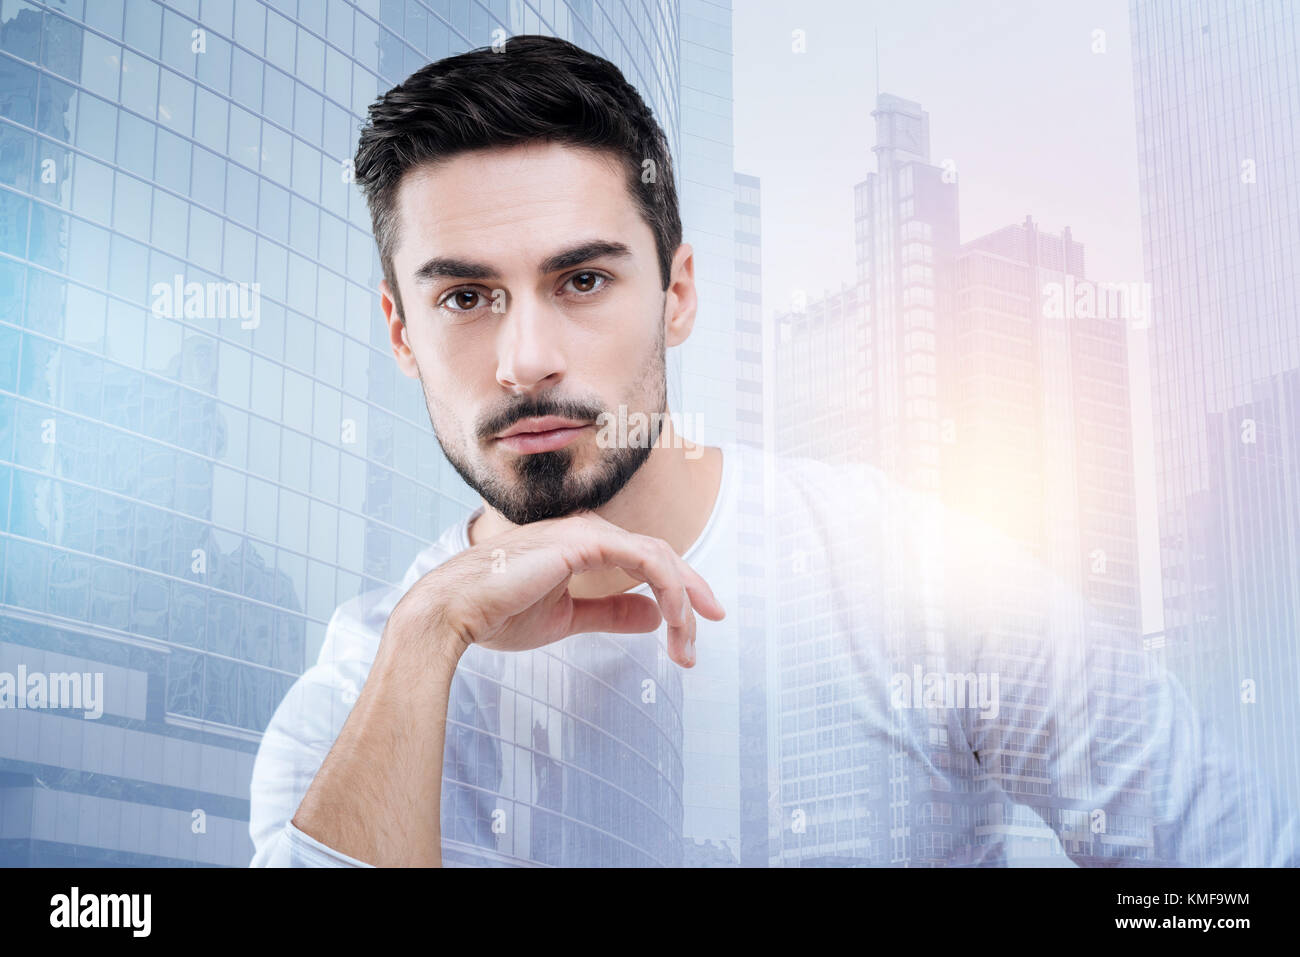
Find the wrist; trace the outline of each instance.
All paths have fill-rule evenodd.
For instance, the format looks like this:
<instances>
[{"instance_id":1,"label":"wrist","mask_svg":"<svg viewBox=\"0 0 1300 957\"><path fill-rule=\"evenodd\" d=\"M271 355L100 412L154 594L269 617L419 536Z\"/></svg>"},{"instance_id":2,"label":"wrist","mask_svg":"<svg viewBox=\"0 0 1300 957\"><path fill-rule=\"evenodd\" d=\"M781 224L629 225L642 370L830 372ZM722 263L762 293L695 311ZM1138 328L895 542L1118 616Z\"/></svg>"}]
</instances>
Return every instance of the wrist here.
<instances>
[{"instance_id":1,"label":"wrist","mask_svg":"<svg viewBox=\"0 0 1300 957\"><path fill-rule=\"evenodd\" d=\"M421 666L418 670L429 668L450 678L462 656L472 642L468 629L460 625L449 607L442 602L408 601L412 597L409 592L396 606L385 624L375 662L376 666L400 658L407 666L402 670L408 670L412 661Z\"/></svg>"}]
</instances>

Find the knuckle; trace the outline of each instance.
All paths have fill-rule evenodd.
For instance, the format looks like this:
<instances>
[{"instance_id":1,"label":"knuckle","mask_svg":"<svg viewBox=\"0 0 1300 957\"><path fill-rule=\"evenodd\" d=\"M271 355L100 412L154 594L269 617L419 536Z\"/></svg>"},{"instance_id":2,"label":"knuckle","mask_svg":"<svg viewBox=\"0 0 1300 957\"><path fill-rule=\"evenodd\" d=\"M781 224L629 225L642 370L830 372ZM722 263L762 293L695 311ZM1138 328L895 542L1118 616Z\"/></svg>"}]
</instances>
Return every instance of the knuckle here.
<instances>
[{"instance_id":1,"label":"knuckle","mask_svg":"<svg viewBox=\"0 0 1300 957\"><path fill-rule=\"evenodd\" d=\"M638 545L640 553L647 561L656 562L662 559L662 553L657 544L657 540L652 538L643 536Z\"/></svg>"},{"instance_id":2,"label":"knuckle","mask_svg":"<svg viewBox=\"0 0 1300 957\"><path fill-rule=\"evenodd\" d=\"M609 527L610 523L594 512L590 511L585 511L575 516L584 527L594 530L603 529Z\"/></svg>"},{"instance_id":3,"label":"knuckle","mask_svg":"<svg viewBox=\"0 0 1300 957\"><path fill-rule=\"evenodd\" d=\"M570 523L569 527L578 535L585 538L594 538L601 535L605 523L597 516L589 512L583 512L561 520Z\"/></svg>"}]
</instances>

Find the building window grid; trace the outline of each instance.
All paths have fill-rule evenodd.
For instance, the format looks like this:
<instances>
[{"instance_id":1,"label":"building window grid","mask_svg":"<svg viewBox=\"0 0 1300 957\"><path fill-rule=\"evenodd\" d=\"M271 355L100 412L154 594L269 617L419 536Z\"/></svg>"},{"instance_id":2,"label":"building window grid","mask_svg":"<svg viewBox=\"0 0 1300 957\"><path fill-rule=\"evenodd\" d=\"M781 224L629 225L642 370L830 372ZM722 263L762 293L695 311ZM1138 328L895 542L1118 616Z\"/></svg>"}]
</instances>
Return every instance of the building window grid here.
<instances>
[{"instance_id":1,"label":"building window grid","mask_svg":"<svg viewBox=\"0 0 1300 957\"><path fill-rule=\"evenodd\" d=\"M159 381L172 388L189 389L195 393L195 395L206 401L217 401L214 394L192 389L183 383L179 383L171 380L159 379ZM218 333L215 333L211 330L192 327L186 322L179 323L183 329L188 328L200 335L206 336L221 341L228 341ZM141 377L146 377L151 375L142 369L131 366L122 365L121 368L132 373L138 373ZM60 144L58 148L67 150L75 155L81 155L83 151L70 144ZM207 148L191 137L185 139L191 151L197 146L201 149ZM372 406L388 415L397 416L397 410L388 408L381 406ZM113 364L111 360L103 358L92 352L86 351L84 354L88 357ZM224 210L216 211L222 222L228 223L233 222ZM312 383L318 383L322 381L316 378L314 367L312 370L307 370L309 378ZM108 290L104 290L106 296L112 299L117 299L123 302L129 302L129 300L116 296ZM113 161L110 165L111 169L116 172L123 172L122 168L116 163L116 157L113 157ZM309 197L305 198L319 209L329 212L328 208L313 200ZM242 602L246 600L246 596L228 593L232 599L236 599ZM234 103L226 94L218 92L218 95L222 97L228 105ZM236 471L242 472L245 480L251 477L252 473L243 468ZM140 434L141 442L154 442L154 440L148 436ZM298 137L296 131L285 130L295 141ZM278 612L283 611L280 607L271 605L266 607L271 610ZM167 189L154 181L149 184L155 188ZM292 311L289 308L287 303L281 303L286 308L286 316L290 315ZM292 368L286 364L281 364L281 369L286 370ZM309 433L304 433L308 439L313 439L316 437ZM177 454L184 452L189 455L188 450L177 449ZM114 104L114 108L119 110L123 109L120 104ZM314 261L314 265L318 268L321 266L320 261ZM44 140L49 138L36 134L38 138ZM74 213L69 213L74 219L79 217ZM268 543L268 547L274 547L279 548L279 546ZM159 69L166 69L167 67L159 64ZM259 173L255 173L259 178L265 178ZM29 334L33 333L32 330L23 330ZM61 414L69 414L64 410L60 410ZM158 129L164 129L163 125L159 124ZM370 344L365 342L359 343L364 346ZM201 82L196 80L197 85L202 85ZM348 222L348 218L346 216L343 221ZM286 248L293 248L290 243ZM210 459L215 464L218 460ZM337 385L337 383L331 383L332 387ZM68 282L76 282L69 278ZM51 144L58 141L50 140ZM323 41L329 45L329 40ZM229 158L225 157L226 161L230 162ZM294 191L296 195L303 195ZM50 478L48 475L42 478ZM133 308L137 305L132 303ZM235 342L241 346L242 343ZM198 208L198 204L193 204ZM259 230L254 230L260 234ZM347 277L343 277L345 282ZM206 273L207 269L202 271ZM287 245L282 243L279 245ZM39 199L39 197L32 197Z\"/></svg>"}]
</instances>

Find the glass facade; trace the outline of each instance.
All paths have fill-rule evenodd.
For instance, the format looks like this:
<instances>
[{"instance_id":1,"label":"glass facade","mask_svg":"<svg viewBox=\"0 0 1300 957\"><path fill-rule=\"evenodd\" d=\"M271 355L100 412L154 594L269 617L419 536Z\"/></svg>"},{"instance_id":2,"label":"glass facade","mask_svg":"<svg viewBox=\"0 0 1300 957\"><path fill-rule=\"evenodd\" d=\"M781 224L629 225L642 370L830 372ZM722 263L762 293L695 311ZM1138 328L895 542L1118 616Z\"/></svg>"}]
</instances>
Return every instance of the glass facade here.
<instances>
[{"instance_id":1,"label":"glass facade","mask_svg":"<svg viewBox=\"0 0 1300 957\"><path fill-rule=\"evenodd\" d=\"M372 99L429 60L524 32L560 35L613 60L642 92L681 157L678 10L675 0L624 3L443 0L0 0L0 670L103 672L105 711L96 721L50 709L0 714L0 858L4 863L245 864L253 854L247 831L249 774L260 733L291 682L317 655L330 615L343 600L397 582L416 553L474 504L474 497L445 462L430 429L421 391L395 369L375 292L380 275L368 214L349 167L360 123ZM617 721L593 742L556 724L561 705L513 676L485 676L482 693L510 697L536 720L501 729L474 709L453 714L449 733L475 736L486 767L451 768L467 799L512 748L533 764L541 807L558 802L561 763L583 753L599 765L563 794L624 810L638 784L606 772L639 746ZM569 837L557 818L505 857L546 862ZM569 684L599 698L610 691L584 679L582 662L555 660ZM630 810L603 817L611 828L639 820ZM704 31L725 60L727 32ZM714 22L729 21L729 7L710 5ZM466 862L474 862L476 837L465 833Z\"/></svg>"},{"instance_id":2,"label":"glass facade","mask_svg":"<svg viewBox=\"0 0 1300 957\"><path fill-rule=\"evenodd\" d=\"M698 307L692 334L683 348L670 350L677 383L670 382L669 409L680 414L684 433L693 440L720 446L735 440L738 391L735 354L736 274L737 256L732 118L731 1L681 0L681 159L678 167L684 238L693 248ZM740 670L742 655L734 627L714 629L710 653L683 677L684 863L688 866L734 866L740 863L741 818L740 775ZM726 579L710 582L723 602L736 593L736 571L733 567Z\"/></svg>"},{"instance_id":3,"label":"glass facade","mask_svg":"<svg viewBox=\"0 0 1300 957\"><path fill-rule=\"evenodd\" d=\"M1293 808L1300 800L1300 703L1294 689L1300 670L1300 597L1300 458L1296 382L1300 361L1300 164L1300 12L1292 3L1247 0L1212 6L1177 0L1131 5L1144 260L1152 294L1151 354L1164 625L1163 654L1242 760L1252 792L1272 778ZM1273 836L1253 824L1253 813L1220 824L1245 826L1263 848ZM1226 829L1208 837L1232 847L1241 837Z\"/></svg>"},{"instance_id":4,"label":"glass facade","mask_svg":"<svg viewBox=\"0 0 1300 957\"><path fill-rule=\"evenodd\" d=\"M1068 235L1043 235L1031 219L959 245L956 180L929 160L929 115L916 103L882 93L875 109L877 168L855 190L858 281L783 314L777 321L774 440L777 453L873 466L914 493L995 530L1021 550L1006 557L1017 564L1028 554L1088 603L1088 682L1074 675L1064 696L1079 726L1061 730L1082 737L1092 728L1140 727L1144 667L1137 615L1136 544L1124 321L1050 318L1044 304L1050 284L1084 276L1083 247ZM1080 761L1048 775L1045 744L1025 729L1023 713L991 721L1002 743L974 760L940 709L923 714L894 707L882 716L860 697L863 663L851 635L876 635L873 645L894 676L940 670L968 634L979 630L992 649L984 662L1001 678L1003 699L1041 704L1048 693L1042 673L1025 674L1024 661L1041 659L1055 624L1032 583L990 555L974 566L957 561L962 533L943 526L916 540L888 520L870 528L860 548L825 569L822 549L799 546L804 530L776 515L771 529L781 575L775 590L774 670L780 827L770 860L783 865L959 866L994 863L1058 866L1066 860L1151 859L1153 844L1149 789L1133 786L1101 835L1091 829L1082 805L1116 780L1106 760ZM906 564L876 560L881 553L908 556ZM854 585L835 597L834 580Z\"/></svg>"},{"instance_id":5,"label":"glass facade","mask_svg":"<svg viewBox=\"0 0 1300 957\"><path fill-rule=\"evenodd\" d=\"M775 791L774 765L769 750L774 737L768 727L773 714L768 701L770 649L768 597L772 586L766 517L777 505L771 498L773 461L766 454L763 469L752 475L747 473L739 491L736 549L740 646L746 650L739 659L739 734L740 844L738 864L745 867L768 867L772 810L768 804ZM767 366L772 350L762 314L761 276L762 272L761 183L758 177L737 173L735 179L736 306L734 344L736 367L736 415L737 443L760 452L770 448L765 382L770 381Z\"/></svg>"},{"instance_id":6,"label":"glass facade","mask_svg":"<svg viewBox=\"0 0 1300 957\"><path fill-rule=\"evenodd\" d=\"M1125 316L1062 314L1054 310L1054 290L1086 285L1084 246L1073 239L1068 225L1060 235L1044 233L1028 216L1024 222L962 244L956 263L954 321L942 337L945 418L951 428L945 448L945 501L962 511L976 516L1024 547L1086 601L1087 628L1092 639L1086 664L1093 693L1079 701L1079 713L1102 732L1148 721L1136 692L1145 679L1144 651L1140 642L1135 504ZM1076 799L1110 782L1112 772L1104 760L1093 759L1071 769L1066 779L1048 782L999 770L976 777L970 802L981 827L979 843L1012 842L1031 833L1025 820L1002 818L989 792L1034 790L1036 815L1043 821L1063 824L1064 841L1073 854L1100 859L1153 860L1154 842L1148 767L1141 767L1123 813L1109 815L1103 837L1096 834ZM1022 611L1032 607L1032 595L1009 592L1010 604L988 608L1015 654L1040 647L1052 623ZM1017 756L1038 757L1038 746L1028 741L1016 749ZM1007 572L992 566L983 570L989 585ZM1012 693L1031 700L1037 689L1024 685ZM998 664L1001 674L1015 674L1013 659ZM1039 850L1040 863L1051 864L1051 854Z\"/></svg>"}]
</instances>

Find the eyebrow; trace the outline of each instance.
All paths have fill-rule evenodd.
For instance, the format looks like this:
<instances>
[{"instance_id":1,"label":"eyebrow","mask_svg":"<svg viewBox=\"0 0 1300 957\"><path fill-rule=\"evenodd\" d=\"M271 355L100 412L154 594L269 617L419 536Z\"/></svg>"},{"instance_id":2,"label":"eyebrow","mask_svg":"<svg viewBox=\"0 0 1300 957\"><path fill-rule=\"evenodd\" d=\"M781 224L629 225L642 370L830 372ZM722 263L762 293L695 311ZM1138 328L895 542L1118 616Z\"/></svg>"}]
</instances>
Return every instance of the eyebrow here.
<instances>
[{"instance_id":1,"label":"eyebrow","mask_svg":"<svg viewBox=\"0 0 1300 957\"><path fill-rule=\"evenodd\" d=\"M543 276L564 269L574 267L600 257L631 258L631 249L624 243L605 240L593 240L584 242L549 256L539 264L538 273ZM487 264L453 257L433 257L415 271L416 284L426 284L441 279L466 279L489 280L499 278L495 267Z\"/></svg>"}]
</instances>

